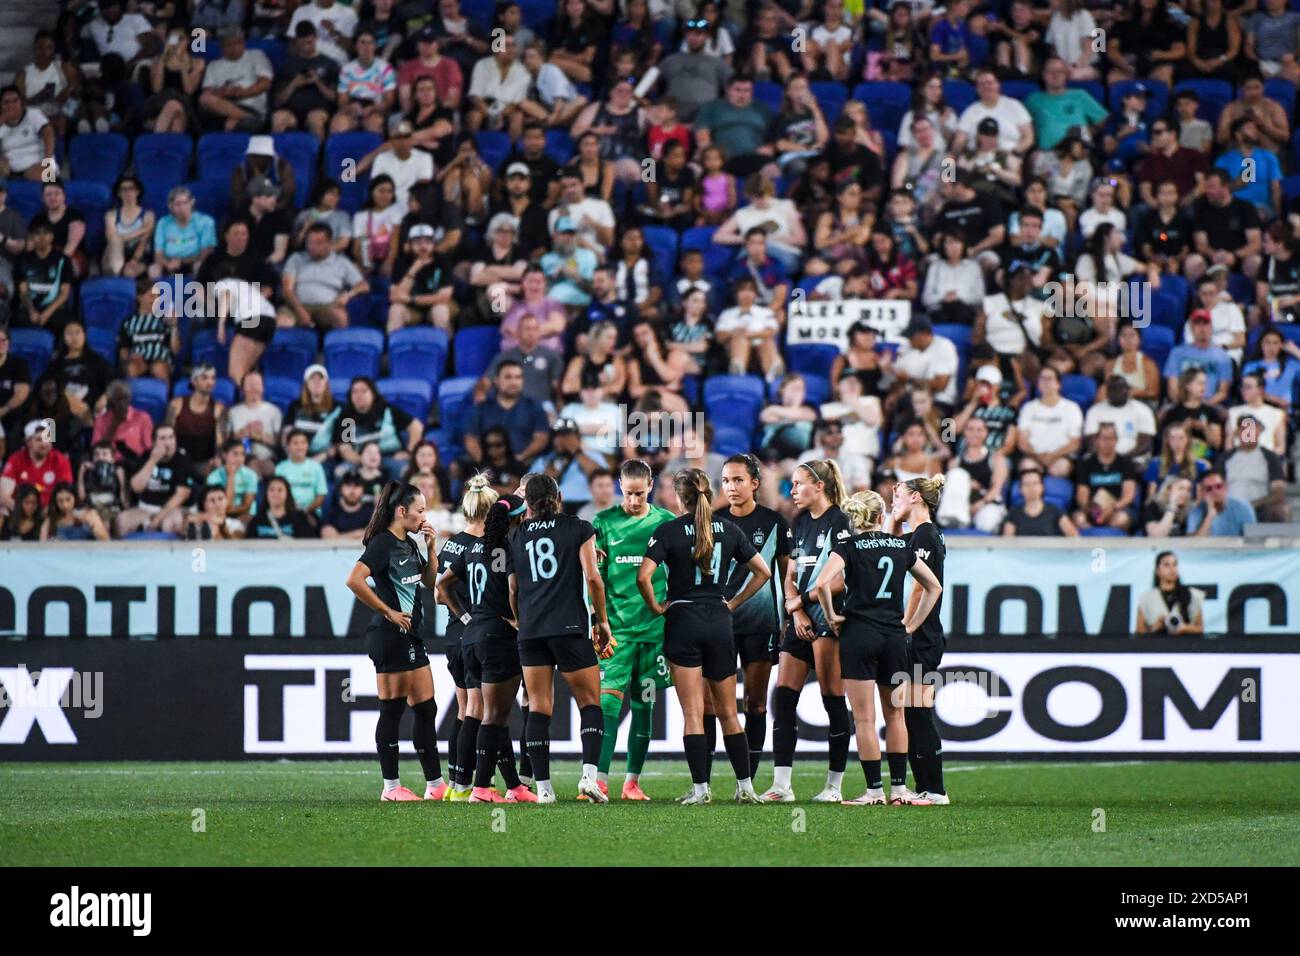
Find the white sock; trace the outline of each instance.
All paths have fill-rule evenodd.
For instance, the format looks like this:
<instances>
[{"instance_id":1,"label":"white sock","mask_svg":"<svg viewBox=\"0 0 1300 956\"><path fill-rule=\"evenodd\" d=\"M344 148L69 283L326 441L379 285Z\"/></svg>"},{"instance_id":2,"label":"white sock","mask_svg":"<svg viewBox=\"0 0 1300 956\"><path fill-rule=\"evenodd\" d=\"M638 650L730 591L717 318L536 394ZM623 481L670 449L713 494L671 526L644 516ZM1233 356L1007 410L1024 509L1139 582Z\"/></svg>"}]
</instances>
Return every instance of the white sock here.
<instances>
[{"instance_id":1,"label":"white sock","mask_svg":"<svg viewBox=\"0 0 1300 956\"><path fill-rule=\"evenodd\" d=\"M598 782L607 783L608 781L608 773L598 772L596 774L596 778Z\"/></svg>"},{"instance_id":2,"label":"white sock","mask_svg":"<svg viewBox=\"0 0 1300 956\"><path fill-rule=\"evenodd\" d=\"M433 781L426 781L427 790L432 790L442 785L444 781L443 777L440 776Z\"/></svg>"},{"instance_id":3,"label":"white sock","mask_svg":"<svg viewBox=\"0 0 1300 956\"><path fill-rule=\"evenodd\" d=\"M748 792L753 790L752 782L751 778L737 779L737 786L739 790Z\"/></svg>"},{"instance_id":4,"label":"white sock","mask_svg":"<svg viewBox=\"0 0 1300 956\"><path fill-rule=\"evenodd\" d=\"M708 783L693 783L694 794L697 796L702 796L708 792Z\"/></svg>"},{"instance_id":5,"label":"white sock","mask_svg":"<svg viewBox=\"0 0 1300 956\"><path fill-rule=\"evenodd\" d=\"M627 773L625 776L625 783L639 783L639 773Z\"/></svg>"},{"instance_id":6,"label":"white sock","mask_svg":"<svg viewBox=\"0 0 1300 956\"><path fill-rule=\"evenodd\" d=\"M536 792L538 796L546 795L555 796L550 779L543 780L539 779L535 781L537 789Z\"/></svg>"},{"instance_id":7,"label":"white sock","mask_svg":"<svg viewBox=\"0 0 1300 956\"><path fill-rule=\"evenodd\" d=\"M827 776L827 787L833 787L837 789L841 788L844 775L843 771L840 772L828 771Z\"/></svg>"},{"instance_id":8,"label":"white sock","mask_svg":"<svg viewBox=\"0 0 1300 956\"><path fill-rule=\"evenodd\" d=\"M392 780L385 778L384 783L383 792L386 793L394 791L400 788L401 784L400 779L392 779Z\"/></svg>"},{"instance_id":9,"label":"white sock","mask_svg":"<svg viewBox=\"0 0 1300 956\"><path fill-rule=\"evenodd\" d=\"M598 772L595 764L584 763L582 766L582 776L588 779L596 779Z\"/></svg>"},{"instance_id":10,"label":"white sock","mask_svg":"<svg viewBox=\"0 0 1300 956\"><path fill-rule=\"evenodd\" d=\"M792 771L792 767L788 767L774 766L773 789L790 789Z\"/></svg>"}]
</instances>

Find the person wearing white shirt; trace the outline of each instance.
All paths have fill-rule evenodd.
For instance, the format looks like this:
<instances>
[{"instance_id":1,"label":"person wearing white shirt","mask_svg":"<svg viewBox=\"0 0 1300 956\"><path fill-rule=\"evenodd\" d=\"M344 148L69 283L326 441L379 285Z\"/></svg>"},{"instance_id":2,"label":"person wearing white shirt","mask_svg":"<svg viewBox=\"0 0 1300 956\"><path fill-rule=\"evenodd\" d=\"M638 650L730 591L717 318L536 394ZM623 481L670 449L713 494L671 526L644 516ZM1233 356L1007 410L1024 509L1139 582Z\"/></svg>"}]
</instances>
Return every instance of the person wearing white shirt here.
<instances>
[{"instance_id":1,"label":"person wearing white shirt","mask_svg":"<svg viewBox=\"0 0 1300 956\"><path fill-rule=\"evenodd\" d=\"M15 88L9 88L0 97L0 177L40 180L45 168L44 159L53 160L55 145L55 133L44 114L36 108L25 106L21 93Z\"/></svg>"},{"instance_id":2,"label":"person wearing white shirt","mask_svg":"<svg viewBox=\"0 0 1300 956\"><path fill-rule=\"evenodd\" d=\"M1082 445L1083 413L1077 404L1061 395L1060 373L1052 366L1044 365L1038 376L1039 398L1027 402L1022 406L1017 422L1017 446L1022 456L1021 469L1037 466L1047 474L1059 477L1070 477L1073 470L1072 457Z\"/></svg>"},{"instance_id":3,"label":"person wearing white shirt","mask_svg":"<svg viewBox=\"0 0 1300 956\"><path fill-rule=\"evenodd\" d=\"M93 41L100 58L113 53L120 56L128 66L137 61L152 55L157 45L157 39L147 18L137 13L124 13L123 0L105 0L100 5L100 16L89 23L82 32Z\"/></svg>"},{"instance_id":4,"label":"person wearing white shirt","mask_svg":"<svg viewBox=\"0 0 1300 956\"><path fill-rule=\"evenodd\" d=\"M573 166L565 168L561 174L561 188L560 199L548 214L548 231L554 235L559 218L566 217L572 219L576 226L579 246L590 249L596 254L599 261L605 261L605 250L613 245L615 236L615 218L611 206L603 199L587 196L581 174Z\"/></svg>"},{"instance_id":5,"label":"person wearing white shirt","mask_svg":"<svg viewBox=\"0 0 1300 956\"><path fill-rule=\"evenodd\" d=\"M372 177L387 175L393 180L395 193L395 205L404 217L408 210L410 190L417 184L431 181L434 177L434 164L432 156L424 150L413 149L412 144L413 129L408 120L401 120L392 126L388 142L367 155L358 166L358 172L363 173L369 167Z\"/></svg>"},{"instance_id":6,"label":"person wearing white shirt","mask_svg":"<svg viewBox=\"0 0 1300 956\"><path fill-rule=\"evenodd\" d=\"M956 155L962 154L967 143L975 140L979 123L989 116L998 122L998 148L1025 157L1033 146L1034 138L1032 117L1021 102L1001 94L999 79L991 68L980 69L977 77L976 86L979 98L963 111L958 122L958 129L952 151Z\"/></svg>"},{"instance_id":7,"label":"person wearing white shirt","mask_svg":"<svg viewBox=\"0 0 1300 956\"><path fill-rule=\"evenodd\" d=\"M1149 406L1145 403L1131 398L1130 384L1124 376L1111 373L1106 382L1106 400L1094 403L1088 410L1084 420L1084 435L1090 439L1096 436L1102 424L1111 424L1115 427L1117 436L1116 453L1133 458L1143 458L1151 453L1157 429L1154 416Z\"/></svg>"},{"instance_id":8,"label":"person wearing white shirt","mask_svg":"<svg viewBox=\"0 0 1300 956\"><path fill-rule=\"evenodd\" d=\"M344 6L336 0L313 0L313 2L300 6L295 10L288 27L287 36L294 36L297 25L304 20L311 22L316 28L318 36L318 49L320 53L334 60L341 66L350 60L352 49L352 39L359 22L357 13L350 7Z\"/></svg>"},{"instance_id":9,"label":"person wearing white shirt","mask_svg":"<svg viewBox=\"0 0 1300 956\"><path fill-rule=\"evenodd\" d=\"M775 336L780 332L780 324L773 310L757 302L757 288L753 278L746 277L737 281L735 288L736 306L724 310L719 316L714 329L716 340L729 352L729 374L747 375L752 358L756 356L765 378L771 383L785 373Z\"/></svg>"},{"instance_id":10,"label":"person wearing white shirt","mask_svg":"<svg viewBox=\"0 0 1300 956\"><path fill-rule=\"evenodd\" d=\"M1198 308L1209 311L1211 322L1211 343L1226 351L1239 369L1241 365L1246 341L1246 326L1244 314L1240 306L1223 292L1217 281L1209 273L1197 283ZM1191 323L1187 322L1184 328L1184 343L1192 343Z\"/></svg>"},{"instance_id":11,"label":"person wearing white shirt","mask_svg":"<svg viewBox=\"0 0 1300 956\"><path fill-rule=\"evenodd\" d=\"M959 360L957 349L950 340L934 334L931 320L922 314L913 317L903 334L908 340L901 347L892 367L896 378L892 398L895 402L909 383L917 383L927 388L934 394L935 402L950 408L957 402L957 375Z\"/></svg>"},{"instance_id":12,"label":"person wearing white shirt","mask_svg":"<svg viewBox=\"0 0 1300 956\"><path fill-rule=\"evenodd\" d=\"M871 462L865 455L846 451L843 447L845 440L841 423L837 421L822 421L817 427L815 437L817 444L802 455L802 460L829 459L836 462L842 474L846 490L850 493L871 489L872 471Z\"/></svg>"},{"instance_id":13,"label":"person wearing white shirt","mask_svg":"<svg viewBox=\"0 0 1300 956\"><path fill-rule=\"evenodd\" d=\"M1261 374L1251 373L1242 377L1241 390L1244 403L1230 408L1226 444L1231 446L1233 437L1237 434L1242 418L1248 416L1255 419L1260 425L1263 433L1258 438L1258 444L1285 458L1287 442L1287 416L1285 410L1265 402L1264 380Z\"/></svg>"},{"instance_id":14,"label":"person wearing white shirt","mask_svg":"<svg viewBox=\"0 0 1300 956\"><path fill-rule=\"evenodd\" d=\"M619 450L623 417L619 406L606 399L604 391L598 380L584 383L580 391L581 401L568 403L560 410L559 417L573 420L578 426L584 452L610 459Z\"/></svg>"},{"instance_id":15,"label":"person wearing white shirt","mask_svg":"<svg viewBox=\"0 0 1300 956\"><path fill-rule=\"evenodd\" d=\"M507 34L500 42L500 50L478 60L473 67L468 93L470 105L465 118L467 128L471 131L482 129L498 130L506 129L515 140L522 134L523 112L518 106L527 99L533 78L526 67L516 59L516 40Z\"/></svg>"},{"instance_id":16,"label":"person wearing white shirt","mask_svg":"<svg viewBox=\"0 0 1300 956\"><path fill-rule=\"evenodd\" d=\"M1022 260L1011 264L1005 276L1006 291L984 297L974 328L973 338L977 342L982 339L1001 355L1018 356L1042 345L1046 304L1032 295L1033 275L1031 267Z\"/></svg>"}]
</instances>

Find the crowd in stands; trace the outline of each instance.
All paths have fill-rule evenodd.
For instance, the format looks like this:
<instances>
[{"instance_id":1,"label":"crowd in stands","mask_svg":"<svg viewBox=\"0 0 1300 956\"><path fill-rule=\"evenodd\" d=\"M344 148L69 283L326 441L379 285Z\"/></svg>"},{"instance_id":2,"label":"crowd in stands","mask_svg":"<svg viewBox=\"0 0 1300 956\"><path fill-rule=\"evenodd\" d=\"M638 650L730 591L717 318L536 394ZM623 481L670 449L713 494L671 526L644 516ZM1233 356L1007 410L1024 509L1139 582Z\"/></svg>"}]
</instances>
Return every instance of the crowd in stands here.
<instances>
[{"instance_id":1,"label":"crowd in stands","mask_svg":"<svg viewBox=\"0 0 1300 956\"><path fill-rule=\"evenodd\" d=\"M719 479L726 455L753 451L765 465L764 500L781 506L794 464L813 457L837 460L852 491L946 471L949 485L937 520L951 533L1008 535L1240 535L1248 523L1285 521L1300 351L1300 137L1294 136L1300 17L1284 0L949 0L520 0L62 0L57 27L38 33L31 58L0 96L0 539L361 537L377 491L390 476L417 483L441 526L451 529L460 482L481 470L504 492L529 470L555 475L568 509L588 515L616 500L613 473L624 455L644 457L658 474L691 464ZM786 341L791 316L822 300L862 315L835 345ZM862 300L905 307L906 322L890 328ZM657 500L673 508L671 481L662 481Z\"/></svg>"}]
</instances>

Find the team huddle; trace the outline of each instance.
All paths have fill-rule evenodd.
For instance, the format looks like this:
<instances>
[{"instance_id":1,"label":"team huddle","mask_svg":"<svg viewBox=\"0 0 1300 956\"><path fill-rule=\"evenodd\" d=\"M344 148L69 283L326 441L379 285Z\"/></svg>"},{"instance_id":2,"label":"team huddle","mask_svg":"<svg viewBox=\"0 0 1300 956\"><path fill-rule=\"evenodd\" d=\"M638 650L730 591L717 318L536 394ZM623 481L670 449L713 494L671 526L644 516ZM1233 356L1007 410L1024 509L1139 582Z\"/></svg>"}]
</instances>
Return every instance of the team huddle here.
<instances>
[{"instance_id":1,"label":"team huddle","mask_svg":"<svg viewBox=\"0 0 1300 956\"><path fill-rule=\"evenodd\" d=\"M686 468L671 477L681 516L652 504L654 476L647 463L631 458L619 470L621 501L586 521L565 512L557 483L546 474L526 474L514 494L498 495L481 475L466 480L461 506L468 525L438 548L419 490L395 481L384 487L364 537L365 549L346 583L375 614L366 635L377 674L379 709L376 738L386 801L557 802L549 770L555 670L563 676L579 710L582 762L578 800L608 803L608 776L625 707L630 717L622 800L649 801L640 781L652 735L653 707L670 686L682 711L684 750L693 785L677 802L693 806L712 802L711 777L719 727L740 803L790 802L800 694L812 671L828 717L828 772L816 802L873 805L947 805L932 682L921 677L938 671L946 640L939 619L944 557L944 538L933 522L944 476L900 482L890 507L872 490L847 496L837 464L826 459L804 462L791 478L794 523L754 500L761 476L758 459L742 453L726 460L721 483L726 506L714 509L714 488L704 471ZM458 689L446 779L438 753L433 678L420 626L431 618L434 599L448 608L447 661ZM427 782L423 798L401 785L398 773L398 724L408 705L414 714L412 740ZM766 746L768 691L774 665L778 679L771 695L773 783L762 794L753 786ZM866 784L863 795L846 801L841 791L853 731ZM522 684L524 721L518 762L508 724ZM876 700L885 726L884 757L891 785L885 794ZM743 673L743 725L737 703L737 662Z\"/></svg>"}]
</instances>

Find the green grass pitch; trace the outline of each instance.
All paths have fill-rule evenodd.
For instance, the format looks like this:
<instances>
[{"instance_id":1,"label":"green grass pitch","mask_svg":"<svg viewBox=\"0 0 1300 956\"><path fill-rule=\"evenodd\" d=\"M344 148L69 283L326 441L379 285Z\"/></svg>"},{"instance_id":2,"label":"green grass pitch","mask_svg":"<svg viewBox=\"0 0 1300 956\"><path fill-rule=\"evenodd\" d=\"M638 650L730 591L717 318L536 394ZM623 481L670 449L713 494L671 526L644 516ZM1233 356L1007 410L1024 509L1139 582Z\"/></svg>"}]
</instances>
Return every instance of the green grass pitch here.
<instances>
[{"instance_id":1,"label":"green grass pitch","mask_svg":"<svg viewBox=\"0 0 1300 956\"><path fill-rule=\"evenodd\" d=\"M578 765L557 761L553 773L562 802L553 806L380 803L377 771L365 762L14 764L0 765L0 841L7 865L593 865L1300 865L1300 763L1169 762L999 763L952 761L946 781L955 803L948 807L841 807L806 803L824 781L824 764L804 761L795 770L796 805L738 806L728 800L734 786L723 759L717 760L714 805L683 809L672 801L688 787L684 763L652 760L642 781L653 803L594 806L574 801ZM858 765L850 762L845 795L856 796L863 788ZM420 778L413 760L404 760L404 782L416 789ZM759 784L770 782L770 765L763 766ZM611 775L615 794L623 777Z\"/></svg>"}]
</instances>

